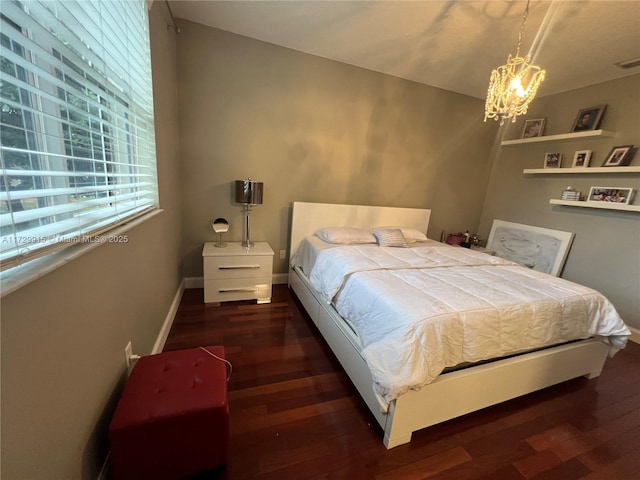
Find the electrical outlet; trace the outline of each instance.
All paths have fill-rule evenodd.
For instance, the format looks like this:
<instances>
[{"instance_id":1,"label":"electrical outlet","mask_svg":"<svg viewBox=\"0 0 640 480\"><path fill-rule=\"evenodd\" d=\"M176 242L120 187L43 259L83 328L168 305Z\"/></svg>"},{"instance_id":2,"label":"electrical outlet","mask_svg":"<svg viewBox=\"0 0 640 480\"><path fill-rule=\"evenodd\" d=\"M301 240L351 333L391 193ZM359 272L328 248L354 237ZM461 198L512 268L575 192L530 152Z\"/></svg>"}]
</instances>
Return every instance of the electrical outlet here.
<instances>
[{"instance_id":1,"label":"electrical outlet","mask_svg":"<svg viewBox=\"0 0 640 480\"><path fill-rule=\"evenodd\" d=\"M125 363L128 371L130 369L131 365L132 348L132 344L130 340L124 349L125 359Z\"/></svg>"},{"instance_id":2,"label":"electrical outlet","mask_svg":"<svg viewBox=\"0 0 640 480\"><path fill-rule=\"evenodd\" d=\"M284 250L280 250L279 255L280 255L280 259L282 260L286 258L286 251Z\"/></svg>"}]
</instances>

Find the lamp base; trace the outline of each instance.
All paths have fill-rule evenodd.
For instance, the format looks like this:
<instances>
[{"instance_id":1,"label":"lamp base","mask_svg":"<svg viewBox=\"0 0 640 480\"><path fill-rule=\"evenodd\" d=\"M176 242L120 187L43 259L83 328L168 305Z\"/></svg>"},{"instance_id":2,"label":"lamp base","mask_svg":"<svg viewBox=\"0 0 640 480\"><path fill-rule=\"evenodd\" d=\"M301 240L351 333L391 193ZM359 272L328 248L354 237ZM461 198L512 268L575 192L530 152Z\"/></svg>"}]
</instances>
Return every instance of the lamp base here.
<instances>
[{"instance_id":1,"label":"lamp base","mask_svg":"<svg viewBox=\"0 0 640 480\"><path fill-rule=\"evenodd\" d=\"M244 213L244 219L243 240L241 245L247 249L253 247L255 243L251 240L250 235L251 230L250 225L250 217L252 209L250 204L244 204L243 215Z\"/></svg>"}]
</instances>

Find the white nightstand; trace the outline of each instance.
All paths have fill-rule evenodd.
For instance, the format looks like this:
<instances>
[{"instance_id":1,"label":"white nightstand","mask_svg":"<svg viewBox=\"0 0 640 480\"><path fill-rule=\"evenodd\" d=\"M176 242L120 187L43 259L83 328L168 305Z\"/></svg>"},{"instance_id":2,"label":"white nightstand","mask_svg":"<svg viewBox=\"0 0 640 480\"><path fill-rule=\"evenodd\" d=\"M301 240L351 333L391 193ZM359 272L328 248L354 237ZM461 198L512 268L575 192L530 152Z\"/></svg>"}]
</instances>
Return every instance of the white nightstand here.
<instances>
[{"instance_id":1,"label":"white nightstand","mask_svg":"<svg viewBox=\"0 0 640 480\"><path fill-rule=\"evenodd\" d=\"M271 302L273 257L274 252L267 242L255 242L254 246L248 249L242 246L240 242L228 242L226 247L215 247L215 242L206 242L202 251L204 271L204 303L216 303L227 301L247 300L256 299L258 304Z\"/></svg>"}]
</instances>

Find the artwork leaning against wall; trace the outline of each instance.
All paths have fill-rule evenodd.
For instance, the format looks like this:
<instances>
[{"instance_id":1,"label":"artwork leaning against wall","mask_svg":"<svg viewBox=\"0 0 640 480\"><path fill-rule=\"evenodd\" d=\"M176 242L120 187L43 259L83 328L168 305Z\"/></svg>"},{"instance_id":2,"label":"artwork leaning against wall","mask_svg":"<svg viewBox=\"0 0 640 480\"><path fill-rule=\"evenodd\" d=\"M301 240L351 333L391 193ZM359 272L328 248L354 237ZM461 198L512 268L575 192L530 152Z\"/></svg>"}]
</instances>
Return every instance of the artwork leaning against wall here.
<instances>
[{"instance_id":1,"label":"artwork leaning against wall","mask_svg":"<svg viewBox=\"0 0 640 480\"><path fill-rule=\"evenodd\" d=\"M487 244L488 249L496 252L497 256L513 261L528 268L557 276L560 274L573 239L573 233L496 220L494 220Z\"/></svg>"}]
</instances>

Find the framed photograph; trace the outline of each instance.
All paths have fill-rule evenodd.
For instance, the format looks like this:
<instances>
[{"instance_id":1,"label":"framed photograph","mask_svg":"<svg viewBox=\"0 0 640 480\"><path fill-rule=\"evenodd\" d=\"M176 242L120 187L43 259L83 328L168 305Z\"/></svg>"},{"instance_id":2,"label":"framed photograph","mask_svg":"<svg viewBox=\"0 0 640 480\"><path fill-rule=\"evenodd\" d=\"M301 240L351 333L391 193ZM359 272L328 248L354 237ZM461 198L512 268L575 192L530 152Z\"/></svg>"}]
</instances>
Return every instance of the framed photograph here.
<instances>
[{"instance_id":1,"label":"framed photograph","mask_svg":"<svg viewBox=\"0 0 640 480\"><path fill-rule=\"evenodd\" d=\"M536 119L526 120L525 123L522 135L522 138L529 138L538 137L543 135L544 128L546 119L542 118L540 119Z\"/></svg>"},{"instance_id":2,"label":"framed photograph","mask_svg":"<svg viewBox=\"0 0 640 480\"><path fill-rule=\"evenodd\" d=\"M571 129L571 132L578 132L598 129L602 121L607 105L599 105L601 106L588 107L580 110L575 120Z\"/></svg>"},{"instance_id":3,"label":"framed photograph","mask_svg":"<svg viewBox=\"0 0 640 480\"><path fill-rule=\"evenodd\" d=\"M574 237L574 233L515 223L494 219L487 242L487 249L496 252L496 256L510 260L528 268L558 276L560 275Z\"/></svg>"},{"instance_id":4,"label":"framed photograph","mask_svg":"<svg viewBox=\"0 0 640 480\"><path fill-rule=\"evenodd\" d=\"M561 166L562 160L562 156L564 156L560 153L548 153L545 155L544 168L560 168Z\"/></svg>"},{"instance_id":5,"label":"framed photograph","mask_svg":"<svg viewBox=\"0 0 640 480\"><path fill-rule=\"evenodd\" d=\"M623 166L628 165L633 155L633 145L626 145L622 146L617 146L613 147L611 151L607 156L605 161L602 166L604 167Z\"/></svg>"},{"instance_id":6,"label":"framed photograph","mask_svg":"<svg viewBox=\"0 0 640 480\"><path fill-rule=\"evenodd\" d=\"M573 168L584 168L588 167L590 162L592 151L588 150L581 150L575 152L572 165Z\"/></svg>"},{"instance_id":7,"label":"framed photograph","mask_svg":"<svg viewBox=\"0 0 640 480\"><path fill-rule=\"evenodd\" d=\"M632 188L604 187L591 187L587 201L592 202L606 202L622 204L630 204L634 192Z\"/></svg>"}]
</instances>

